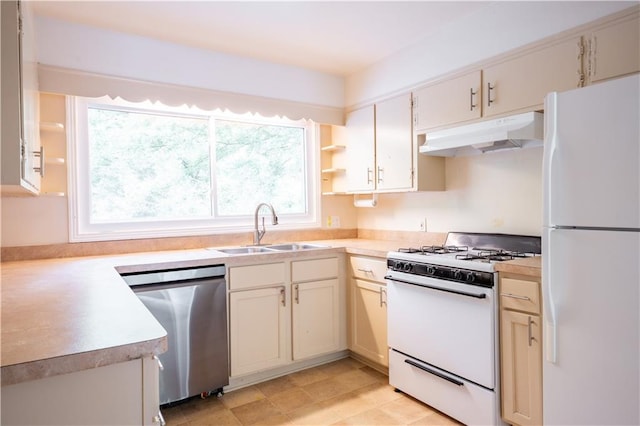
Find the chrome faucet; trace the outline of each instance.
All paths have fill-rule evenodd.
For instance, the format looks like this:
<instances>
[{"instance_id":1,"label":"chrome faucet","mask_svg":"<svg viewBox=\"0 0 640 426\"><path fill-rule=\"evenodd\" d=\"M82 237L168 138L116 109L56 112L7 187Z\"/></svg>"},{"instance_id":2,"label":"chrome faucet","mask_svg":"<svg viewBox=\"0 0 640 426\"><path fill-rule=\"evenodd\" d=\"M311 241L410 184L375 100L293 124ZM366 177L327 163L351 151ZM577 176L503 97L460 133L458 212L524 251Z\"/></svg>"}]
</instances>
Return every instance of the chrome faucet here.
<instances>
[{"instance_id":1,"label":"chrome faucet","mask_svg":"<svg viewBox=\"0 0 640 426\"><path fill-rule=\"evenodd\" d=\"M253 245L260 245L261 240L264 235L266 231L264 221L264 217L262 217L262 230L259 229L258 220L259 212L262 207L265 206L271 211L272 217L272 225L278 225L278 219L276 215L275 211L272 205L267 203L260 203L256 208L254 216L254 238Z\"/></svg>"}]
</instances>

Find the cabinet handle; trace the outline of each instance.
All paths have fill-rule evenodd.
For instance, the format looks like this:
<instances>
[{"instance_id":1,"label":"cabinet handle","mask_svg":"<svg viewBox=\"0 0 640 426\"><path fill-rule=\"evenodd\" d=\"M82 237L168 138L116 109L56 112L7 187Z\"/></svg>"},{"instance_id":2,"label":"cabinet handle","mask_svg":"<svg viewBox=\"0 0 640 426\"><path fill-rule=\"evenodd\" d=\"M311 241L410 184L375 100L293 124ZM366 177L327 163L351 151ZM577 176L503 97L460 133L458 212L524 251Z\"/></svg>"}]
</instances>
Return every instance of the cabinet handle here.
<instances>
[{"instance_id":1,"label":"cabinet handle","mask_svg":"<svg viewBox=\"0 0 640 426\"><path fill-rule=\"evenodd\" d=\"M159 410L157 415L153 417L152 421L155 425L155 423L159 423L162 426L166 426L166 423L160 411Z\"/></svg>"},{"instance_id":2,"label":"cabinet handle","mask_svg":"<svg viewBox=\"0 0 640 426\"><path fill-rule=\"evenodd\" d=\"M39 173L40 177L44 177L45 169L45 161L44 146L40 146L40 148L38 151L34 151L33 154L35 157L39 158L39 167L34 167L33 170L38 173Z\"/></svg>"},{"instance_id":3,"label":"cabinet handle","mask_svg":"<svg viewBox=\"0 0 640 426\"><path fill-rule=\"evenodd\" d=\"M530 315L528 318L528 343L530 347L532 346L532 342L534 339L532 333L532 325L533 323L532 318Z\"/></svg>"},{"instance_id":4,"label":"cabinet handle","mask_svg":"<svg viewBox=\"0 0 640 426\"><path fill-rule=\"evenodd\" d=\"M162 371L164 370L164 367L157 355L153 355L152 358L153 359L158 363L159 370Z\"/></svg>"},{"instance_id":5,"label":"cabinet handle","mask_svg":"<svg viewBox=\"0 0 640 426\"><path fill-rule=\"evenodd\" d=\"M286 290L284 286L282 288L281 286L280 293L281 299L281 303L283 307L286 307Z\"/></svg>"},{"instance_id":6,"label":"cabinet handle","mask_svg":"<svg viewBox=\"0 0 640 426\"><path fill-rule=\"evenodd\" d=\"M299 303L299 285L296 284L294 287L295 293L295 301L298 305Z\"/></svg>"},{"instance_id":7,"label":"cabinet handle","mask_svg":"<svg viewBox=\"0 0 640 426\"><path fill-rule=\"evenodd\" d=\"M384 169L382 167L378 166L377 169L377 182L378 184L382 183L384 179L383 178Z\"/></svg>"},{"instance_id":8,"label":"cabinet handle","mask_svg":"<svg viewBox=\"0 0 640 426\"><path fill-rule=\"evenodd\" d=\"M488 82L487 85L488 90L487 93L488 106L490 107L493 102L495 102L496 101L491 98L491 93L495 88L495 86L492 86L490 82Z\"/></svg>"},{"instance_id":9,"label":"cabinet handle","mask_svg":"<svg viewBox=\"0 0 640 426\"><path fill-rule=\"evenodd\" d=\"M500 295L504 297L507 297L522 300L531 301L531 299L530 298L526 296L522 296L509 293L501 293Z\"/></svg>"},{"instance_id":10,"label":"cabinet handle","mask_svg":"<svg viewBox=\"0 0 640 426\"><path fill-rule=\"evenodd\" d=\"M387 305L387 295L386 290L385 288L381 288L380 291L380 306L382 309L383 305ZM383 296L384 294L384 298Z\"/></svg>"},{"instance_id":11,"label":"cabinet handle","mask_svg":"<svg viewBox=\"0 0 640 426\"><path fill-rule=\"evenodd\" d=\"M590 53L590 59L592 63L592 67L590 71L591 72L591 76L595 76L597 72L596 67L596 56L597 44L597 40L596 36L592 36L592 49Z\"/></svg>"},{"instance_id":12,"label":"cabinet handle","mask_svg":"<svg viewBox=\"0 0 640 426\"><path fill-rule=\"evenodd\" d=\"M477 106L473 101L474 96L478 93L476 92L474 92L473 88L470 88L470 111L473 111L476 106Z\"/></svg>"},{"instance_id":13,"label":"cabinet handle","mask_svg":"<svg viewBox=\"0 0 640 426\"><path fill-rule=\"evenodd\" d=\"M367 170L367 184L372 184L373 182L373 171L372 169L368 167Z\"/></svg>"},{"instance_id":14,"label":"cabinet handle","mask_svg":"<svg viewBox=\"0 0 640 426\"><path fill-rule=\"evenodd\" d=\"M357 268L357 270L366 274L373 274L373 270L371 269L369 269Z\"/></svg>"}]
</instances>

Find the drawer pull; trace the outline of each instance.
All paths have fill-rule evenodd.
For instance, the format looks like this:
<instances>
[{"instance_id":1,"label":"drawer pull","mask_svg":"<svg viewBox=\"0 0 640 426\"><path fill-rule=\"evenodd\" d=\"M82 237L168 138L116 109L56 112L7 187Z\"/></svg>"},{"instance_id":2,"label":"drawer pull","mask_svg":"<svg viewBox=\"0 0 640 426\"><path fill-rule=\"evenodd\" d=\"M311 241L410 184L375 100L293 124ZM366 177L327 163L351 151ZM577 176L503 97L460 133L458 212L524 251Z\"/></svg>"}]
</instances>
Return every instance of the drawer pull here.
<instances>
[{"instance_id":1,"label":"drawer pull","mask_svg":"<svg viewBox=\"0 0 640 426\"><path fill-rule=\"evenodd\" d=\"M380 288L380 294L379 292L380 301L380 305L381 309L384 305L387 305L387 293L385 288Z\"/></svg>"},{"instance_id":2,"label":"drawer pull","mask_svg":"<svg viewBox=\"0 0 640 426\"><path fill-rule=\"evenodd\" d=\"M357 270L366 274L373 274L373 270L372 269L368 269L358 268Z\"/></svg>"},{"instance_id":3,"label":"drawer pull","mask_svg":"<svg viewBox=\"0 0 640 426\"><path fill-rule=\"evenodd\" d=\"M526 296L522 296L509 293L501 293L500 295L504 297L514 298L514 299L530 301L532 300L530 298Z\"/></svg>"},{"instance_id":4,"label":"drawer pull","mask_svg":"<svg viewBox=\"0 0 640 426\"><path fill-rule=\"evenodd\" d=\"M452 383L458 386L462 386L465 384L458 380L452 378L437 371L428 368L416 362L406 358L404 362L412 366L443 379Z\"/></svg>"}]
</instances>

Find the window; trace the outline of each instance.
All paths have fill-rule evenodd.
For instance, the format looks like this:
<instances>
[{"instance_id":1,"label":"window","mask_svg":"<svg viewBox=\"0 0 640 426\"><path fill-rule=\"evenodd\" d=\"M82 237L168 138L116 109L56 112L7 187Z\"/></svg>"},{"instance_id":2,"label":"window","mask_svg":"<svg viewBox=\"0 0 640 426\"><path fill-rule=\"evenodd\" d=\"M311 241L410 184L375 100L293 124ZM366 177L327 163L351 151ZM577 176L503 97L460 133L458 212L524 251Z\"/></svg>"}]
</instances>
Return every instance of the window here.
<instances>
[{"instance_id":1,"label":"window","mask_svg":"<svg viewBox=\"0 0 640 426\"><path fill-rule=\"evenodd\" d=\"M75 104L76 130L69 157L74 165L71 175L71 241L79 241L157 236L188 235L217 231L245 231L253 228L253 217L256 206L261 202L271 202L279 216L280 228L318 227L315 128L313 123L216 112L209 112L186 107L174 108L148 102L134 104L118 100L77 98Z\"/></svg>"}]
</instances>

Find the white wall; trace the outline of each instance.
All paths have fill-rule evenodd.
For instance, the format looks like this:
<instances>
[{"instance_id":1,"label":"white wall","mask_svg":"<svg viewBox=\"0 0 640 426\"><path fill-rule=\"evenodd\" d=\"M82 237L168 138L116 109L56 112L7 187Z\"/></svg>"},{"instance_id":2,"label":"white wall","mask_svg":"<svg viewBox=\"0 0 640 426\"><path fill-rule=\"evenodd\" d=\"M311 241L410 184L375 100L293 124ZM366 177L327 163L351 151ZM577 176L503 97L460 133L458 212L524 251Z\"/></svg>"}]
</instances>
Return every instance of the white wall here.
<instances>
[{"instance_id":1,"label":"white wall","mask_svg":"<svg viewBox=\"0 0 640 426\"><path fill-rule=\"evenodd\" d=\"M259 96L333 107L344 107L344 79L334 75L227 54L179 45L154 39L70 23L43 17L36 17L36 28L38 60L41 64L74 69L122 77Z\"/></svg>"},{"instance_id":2,"label":"white wall","mask_svg":"<svg viewBox=\"0 0 640 426\"><path fill-rule=\"evenodd\" d=\"M370 67L347 77L345 89L345 106L370 103L374 100L399 91L408 91L422 83L469 65L575 27L633 6L638 2L620 1L499 1L434 32L429 38L386 58Z\"/></svg>"},{"instance_id":3,"label":"white wall","mask_svg":"<svg viewBox=\"0 0 640 426\"><path fill-rule=\"evenodd\" d=\"M358 228L369 229L419 231L421 222L426 218L428 232L464 231L473 232L491 232L533 235L540 235L542 223L542 147L522 150L496 152L472 157L446 158L446 191L379 195L377 208L358 210Z\"/></svg>"}]
</instances>

